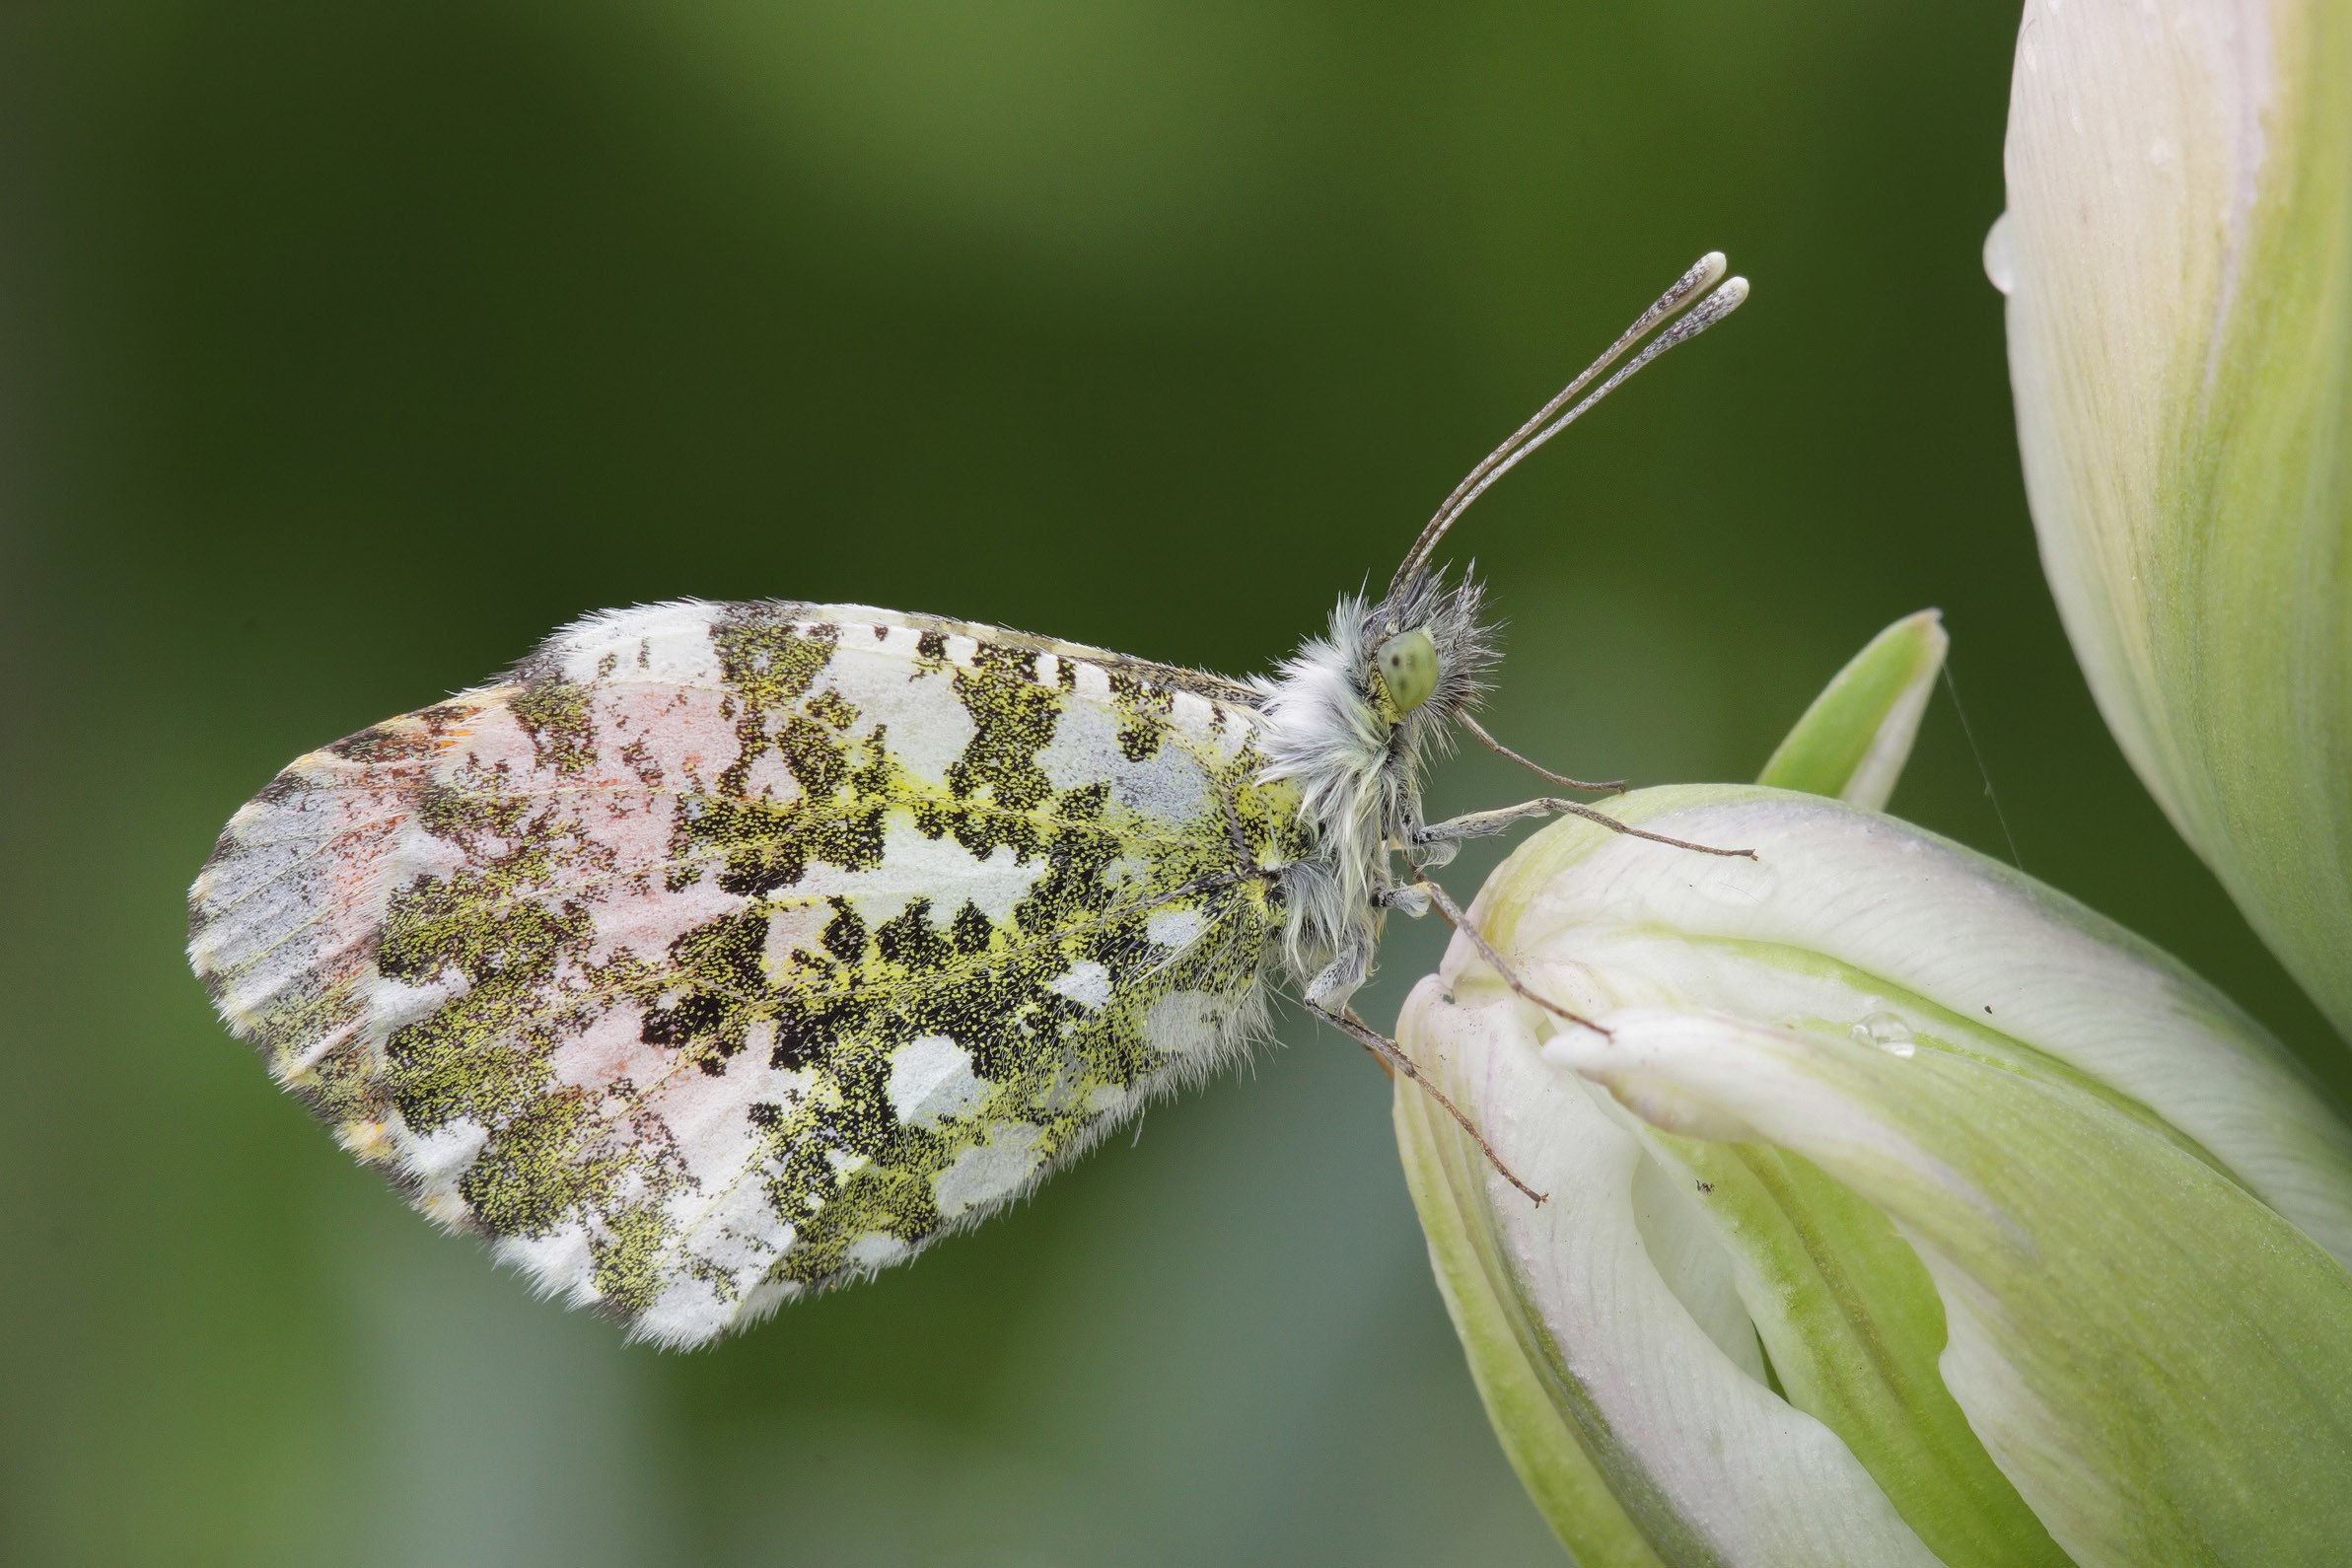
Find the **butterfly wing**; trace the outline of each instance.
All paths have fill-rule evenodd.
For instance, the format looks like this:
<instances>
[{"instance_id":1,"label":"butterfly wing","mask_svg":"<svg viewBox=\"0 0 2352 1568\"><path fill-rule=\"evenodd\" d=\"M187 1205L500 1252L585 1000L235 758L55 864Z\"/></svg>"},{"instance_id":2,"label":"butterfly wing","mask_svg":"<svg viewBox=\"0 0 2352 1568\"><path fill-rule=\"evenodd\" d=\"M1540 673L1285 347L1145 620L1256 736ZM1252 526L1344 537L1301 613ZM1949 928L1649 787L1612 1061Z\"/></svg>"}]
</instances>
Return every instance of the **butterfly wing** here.
<instances>
[{"instance_id":1,"label":"butterfly wing","mask_svg":"<svg viewBox=\"0 0 2352 1568\"><path fill-rule=\"evenodd\" d=\"M617 1313L636 1334L682 1346L716 1337L793 1296L898 1260L1017 1195L1171 1084L1227 1060L1262 1021L1262 975L1279 923L1264 874L1305 852L1291 800L1256 785L1258 717L1246 687L1013 633L845 606L671 604L596 616L556 635L506 681L383 724L298 760L234 817L191 893L191 959L227 1022L358 1156L385 1169L428 1216L487 1235L542 1288Z\"/></svg>"}]
</instances>

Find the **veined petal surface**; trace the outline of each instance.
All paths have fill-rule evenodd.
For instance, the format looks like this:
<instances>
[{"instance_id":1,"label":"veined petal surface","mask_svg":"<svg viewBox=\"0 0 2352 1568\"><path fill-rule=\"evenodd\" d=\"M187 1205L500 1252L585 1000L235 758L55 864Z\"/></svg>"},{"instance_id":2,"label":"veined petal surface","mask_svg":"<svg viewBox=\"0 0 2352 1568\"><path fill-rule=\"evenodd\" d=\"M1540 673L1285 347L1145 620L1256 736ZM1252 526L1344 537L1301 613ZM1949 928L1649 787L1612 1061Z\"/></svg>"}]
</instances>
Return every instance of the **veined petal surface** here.
<instances>
[{"instance_id":1,"label":"veined petal surface","mask_svg":"<svg viewBox=\"0 0 2352 1568\"><path fill-rule=\"evenodd\" d=\"M1648 791L1614 804L1626 818L1685 839L1756 849L1757 861L1702 859L1574 822L1538 834L1492 878L1472 916L1526 982L1608 1032L1575 1028L1511 993L1463 941L1416 995L1401 1033L1521 1174L1554 1196L1538 1210L1488 1178L1482 1210L1526 1365L1593 1402L1629 1385L1674 1417L1603 1422L1583 1450L1633 1527L1667 1559L1779 1560L1782 1539L1708 1535L1700 1513L1696 1545L1661 1533L1612 1466L1632 1453L1644 1477L1693 1463L1768 1521L1773 1487L1817 1459L1789 1429L1738 1427L1743 1449L1667 1442L1663 1432L1703 1433L1728 1398L1712 1378L1741 1368L1727 1286L1768 1343L1823 1352L1789 1360L1788 1405L1820 1408L1846 1464L1870 1474L1942 1560L2128 1562L2318 1560L2351 1525L2339 1481L2352 1460L2352 1136L2279 1046L2226 1001L2167 958L2061 895L1927 832L1830 801L1740 786ZM1891 1560L1836 1490L1818 1561ZM1608 1091L1619 1116L1601 1122L1525 1059L1533 1040L1544 1065ZM1453 1146L1458 1195L1476 1153L1424 1111L1423 1141ZM1614 1178L1595 1156L1614 1136L1648 1156ZM1721 1239L1716 1254L1686 1245L1691 1216ZM1945 1320L1920 1316L1922 1268Z\"/></svg>"},{"instance_id":2,"label":"veined petal surface","mask_svg":"<svg viewBox=\"0 0 2352 1568\"><path fill-rule=\"evenodd\" d=\"M2145 783L2261 935L2347 1037L2352 1038L2352 10L2325 0L2031 0L2020 30L2006 153L2007 210L1986 244L1987 271L2008 296L2008 342L2025 475L2048 580L2103 715Z\"/></svg>"}]
</instances>

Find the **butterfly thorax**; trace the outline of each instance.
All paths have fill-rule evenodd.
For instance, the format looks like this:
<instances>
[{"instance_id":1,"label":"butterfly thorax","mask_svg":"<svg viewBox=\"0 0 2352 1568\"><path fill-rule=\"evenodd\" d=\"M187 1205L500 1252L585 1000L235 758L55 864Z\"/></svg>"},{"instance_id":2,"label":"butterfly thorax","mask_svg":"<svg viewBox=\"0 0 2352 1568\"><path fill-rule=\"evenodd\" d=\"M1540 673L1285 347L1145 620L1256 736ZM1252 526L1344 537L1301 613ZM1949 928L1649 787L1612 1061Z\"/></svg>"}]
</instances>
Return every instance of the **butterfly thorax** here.
<instances>
[{"instance_id":1,"label":"butterfly thorax","mask_svg":"<svg viewBox=\"0 0 2352 1568\"><path fill-rule=\"evenodd\" d=\"M1345 595L1333 608L1327 634L1308 639L1273 677L1259 679L1265 728L1261 746L1269 760L1260 778L1296 789L1301 816L1313 828L1314 850L1284 872L1283 964L1311 1002L1336 1009L1368 975L1380 928L1383 894L1397 886L1392 856L1421 818L1420 775L1427 754L1452 746L1453 721L1476 703L1495 659L1493 632L1478 617L1480 586L1470 579L1455 586L1421 574L1381 602ZM1423 632L1436 663L1428 687L1400 701L1382 672L1380 655L1393 640Z\"/></svg>"}]
</instances>

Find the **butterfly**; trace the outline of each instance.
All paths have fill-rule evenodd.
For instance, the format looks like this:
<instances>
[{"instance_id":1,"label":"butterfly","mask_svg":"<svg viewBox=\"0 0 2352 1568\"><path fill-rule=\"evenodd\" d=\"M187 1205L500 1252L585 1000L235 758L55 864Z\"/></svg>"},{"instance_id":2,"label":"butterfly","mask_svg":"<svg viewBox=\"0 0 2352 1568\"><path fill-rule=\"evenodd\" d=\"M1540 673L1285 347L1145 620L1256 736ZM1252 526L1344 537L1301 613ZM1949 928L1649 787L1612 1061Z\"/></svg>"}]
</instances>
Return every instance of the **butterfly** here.
<instances>
[{"instance_id":1,"label":"butterfly","mask_svg":"<svg viewBox=\"0 0 2352 1568\"><path fill-rule=\"evenodd\" d=\"M1215 1073L1265 1033L1270 986L1282 984L1407 1078L1413 1063L1351 1010L1389 911L1461 913L1427 875L1466 839L1585 806L1554 797L1436 823L1423 820L1421 768L1459 730L1514 758L1472 716L1496 659L1477 582L1432 568L1438 541L1485 488L1657 355L1722 320L1747 292L1710 252L1449 496L1376 602L1354 594L1271 676L1242 681L985 625L848 605L675 602L594 614L556 633L502 679L362 731L293 762L231 819L190 892L190 961L231 1032L257 1047L272 1075L435 1222L481 1236L543 1291L615 1315L635 1338L695 1346L755 1320L792 1297L869 1274L980 1220L1171 1089Z\"/></svg>"}]
</instances>

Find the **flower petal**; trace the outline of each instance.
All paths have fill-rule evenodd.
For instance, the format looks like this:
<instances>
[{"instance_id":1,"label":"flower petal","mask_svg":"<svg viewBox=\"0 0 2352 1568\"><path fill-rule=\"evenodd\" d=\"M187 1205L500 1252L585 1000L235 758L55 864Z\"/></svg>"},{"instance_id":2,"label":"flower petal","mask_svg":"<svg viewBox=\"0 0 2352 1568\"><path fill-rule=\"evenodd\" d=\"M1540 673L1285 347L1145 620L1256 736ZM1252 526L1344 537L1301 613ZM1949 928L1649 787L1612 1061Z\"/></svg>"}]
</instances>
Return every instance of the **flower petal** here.
<instances>
[{"instance_id":1,"label":"flower petal","mask_svg":"<svg viewBox=\"0 0 2352 1568\"><path fill-rule=\"evenodd\" d=\"M1711 1142L1643 1128L1645 1147L1655 1163L1696 1193L1734 1271L1736 1289L1769 1354L1778 1386L1792 1404L1822 1421L1840 1436L1922 1538L1952 1568L1976 1565L2067 1564L2068 1559L1984 1448L1943 1382L1938 1361L1947 1343L1946 1317L1933 1280L1885 1215L1800 1154L1759 1142Z\"/></svg>"},{"instance_id":2,"label":"flower petal","mask_svg":"<svg viewBox=\"0 0 2352 1568\"><path fill-rule=\"evenodd\" d=\"M1833 677L1769 759L1759 781L1770 786L1835 797L1872 811L1885 808L1910 752L1923 711L1948 653L1949 641L1938 611L1929 608L1904 618L1884 629Z\"/></svg>"},{"instance_id":3,"label":"flower petal","mask_svg":"<svg viewBox=\"0 0 2352 1568\"><path fill-rule=\"evenodd\" d=\"M1608 1037L1571 1029L1554 1037L1545 1055L1587 1074L1643 1114L1689 1105L1702 1110L1687 1126L1735 1116L1772 1143L1802 1153L1892 1217L1934 1277L1951 1321L1943 1375L1979 1436L2057 1541L2083 1563L2322 1561L2341 1546L2352 1518L2342 1481L2352 1470L2352 1276L2240 1185L2142 1119L2085 1090L1977 1055L1965 1040L1921 1034L1905 1058L1827 1028L1790 1029L1668 1010L1629 1010L1607 1016Z\"/></svg>"},{"instance_id":4,"label":"flower petal","mask_svg":"<svg viewBox=\"0 0 2352 1568\"><path fill-rule=\"evenodd\" d=\"M1755 848L1758 860L1694 858L1574 821L1554 824L1523 845L1490 880L1474 910L1488 938L1568 1006L1643 1005L1658 1000L1744 1017L1821 1017L1846 1030L1868 1019L1851 1011L1860 995L1903 1017L1927 1018L2019 1068L2082 1084L2177 1132L2342 1261L2352 1262L2352 1134L2282 1046L2230 1002L2158 950L2059 892L1922 829L1822 799L1740 786L1688 786L1637 792L1610 803L1616 817L1698 842ZM1459 942L1443 972L1473 957Z\"/></svg>"},{"instance_id":5,"label":"flower petal","mask_svg":"<svg viewBox=\"0 0 2352 1568\"><path fill-rule=\"evenodd\" d=\"M2025 472L2046 573L2102 712L2139 775L2261 935L2349 1039L2352 1033L2352 11L2320 0L2207 0L2156 7L2132 0L2031 0L2020 31L2006 157L2009 208L1986 246L1988 270L2007 295L2010 359Z\"/></svg>"},{"instance_id":6,"label":"flower petal","mask_svg":"<svg viewBox=\"0 0 2352 1568\"><path fill-rule=\"evenodd\" d=\"M1544 1065L1518 1001L1505 993L1450 1004L1434 978L1414 991L1399 1030L1418 1059L1456 1101L1477 1106L1483 1131L1522 1177L1552 1196L1538 1208L1508 1185L1421 1094L1396 1099L1397 1131L1442 1282L1505 1447L1564 1542L1585 1562L1687 1561L1886 1564L1936 1562L1835 1434L1782 1400L1712 1338L1657 1267L1635 1208L1644 1161L1638 1140L1577 1078Z\"/></svg>"}]
</instances>

